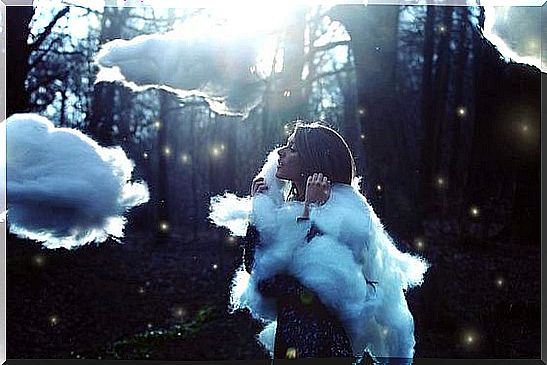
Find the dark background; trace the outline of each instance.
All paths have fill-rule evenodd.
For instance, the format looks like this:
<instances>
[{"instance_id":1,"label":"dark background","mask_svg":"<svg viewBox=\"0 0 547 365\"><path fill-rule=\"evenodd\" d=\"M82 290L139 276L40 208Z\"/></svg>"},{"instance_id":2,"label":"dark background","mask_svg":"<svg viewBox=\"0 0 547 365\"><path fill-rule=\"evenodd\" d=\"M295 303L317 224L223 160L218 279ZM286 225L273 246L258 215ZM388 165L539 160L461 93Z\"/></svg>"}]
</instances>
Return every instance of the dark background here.
<instances>
[{"instance_id":1,"label":"dark background","mask_svg":"<svg viewBox=\"0 0 547 365\"><path fill-rule=\"evenodd\" d=\"M214 114L205 103L180 103L172 94L154 89L137 94L118 84L94 83L96 69L91 60L100 45L109 40L168 30L192 14L192 9L170 9L160 14L141 8L84 9L87 17L96 17L99 27L91 27L88 38L76 41L60 23L74 8L41 9L41 15L52 19L47 27L29 36L34 12L32 7L7 7L7 115L27 111L48 115L56 125L80 129L104 146L120 145L136 165L133 176L149 183L151 201L130 211L123 245L110 241L73 250L45 250L38 244L8 234L7 285L7 358L252 359L267 357L252 338L261 328L246 312L227 314L227 300L231 275L242 259L239 242L226 231L212 226L207 219L209 198L226 190L245 195L267 152L287 137L287 123L296 119L324 120L343 134L354 152L364 193L401 249L425 256L432 266L422 287L410 291L407 298L416 322L416 357L469 358L540 358L540 71L532 66L504 62L495 48L482 35L477 26L484 23L484 12L478 7L339 5L322 14L300 9L281 35L286 46L283 71L270 78L261 104L245 119ZM342 23L352 40L304 49L305 31L317 38L324 31L323 16ZM341 62L328 53L336 47L347 47L347 61ZM308 79L299 81L305 64L309 71ZM160 230L160 222L169 222L169 230ZM212 145L225 147L211 154ZM327 94L333 103L320 103Z\"/></svg>"}]
</instances>

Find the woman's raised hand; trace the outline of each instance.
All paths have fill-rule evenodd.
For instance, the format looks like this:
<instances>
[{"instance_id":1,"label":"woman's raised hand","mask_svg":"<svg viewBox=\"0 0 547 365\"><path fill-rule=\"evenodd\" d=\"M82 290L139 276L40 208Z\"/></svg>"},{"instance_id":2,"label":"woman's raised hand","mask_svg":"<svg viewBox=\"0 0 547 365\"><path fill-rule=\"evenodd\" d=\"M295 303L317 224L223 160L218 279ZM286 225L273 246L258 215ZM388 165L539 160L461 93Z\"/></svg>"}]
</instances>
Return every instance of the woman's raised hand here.
<instances>
[{"instance_id":1,"label":"woman's raised hand","mask_svg":"<svg viewBox=\"0 0 547 365\"><path fill-rule=\"evenodd\" d=\"M308 177L306 185L305 199L305 203L308 204L312 203L323 204L329 199L331 190L331 184L327 177L320 173L315 173Z\"/></svg>"},{"instance_id":2,"label":"woman's raised hand","mask_svg":"<svg viewBox=\"0 0 547 365\"><path fill-rule=\"evenodd\" d=\"M257 193L263 192L268 189L268 188L263 177L258 177L254 179L253 180L251 186L250 192L251 196L253 196Z\"/></svg>"}]
</instances>

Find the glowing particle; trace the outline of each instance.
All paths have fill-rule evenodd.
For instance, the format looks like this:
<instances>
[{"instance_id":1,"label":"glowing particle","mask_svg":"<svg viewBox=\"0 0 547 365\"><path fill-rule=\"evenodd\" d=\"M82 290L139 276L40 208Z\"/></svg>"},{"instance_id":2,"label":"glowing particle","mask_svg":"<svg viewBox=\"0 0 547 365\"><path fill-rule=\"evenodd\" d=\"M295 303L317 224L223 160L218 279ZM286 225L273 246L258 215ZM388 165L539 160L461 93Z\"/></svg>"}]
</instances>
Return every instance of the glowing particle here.
<instances>
[{"instance_id":1,"label":"glowing particle","mask_svg":"<svg viewBox=\"0 0 547 365\"><path fill-rule=\"evenodd\" d=\"M365 139L365 134L361 134L360 137L362 140Z\"/></svg>"},{"instance_id":2,"label":"glowing particle","mask_svg":"<svg viewBox=\"0 0 547 365\"><path fill-rule=\"evenodd\" d=\"M504 282L502 278L498 278L496 281L496 285L501 288L503 286Z\"/></svg>"},{"instance_id":3,"label":"glowing particle","mask_svg":"<svg viewBox=\"0 0 547 365\"><path fill-rule=\"evenodd\" d=\"M478 208L476 206L472 206L470 209L470 212L471 216L476 217L478 217L480 213Z\"/></svg>"},{"instance_id":4,"label":"glowing particle","mask_svg":"<svg viewBox=\"0 0 547 365\"><path fill-rule=\"evenodd\" d=\"M214 270L218 269L218 265L217 264L213 264L212 267Z\"/></svg>"},{"instance_id":5,"label":"glowing particle","mask_svg":"<svg viewBox=\"0 0 547 365\"><path fill-rule=\"evenodd\" d=\"M422 249L424 248L424 244L423 240L419 239L418 238L415 242L415 244L418 249Z\"/></svg>"},{"instance_id":6,"label":"glowing particle","mask_svg":"<svg viewBox=\"0 0 547 365\"><path fill-rule=\"evenodd\" d=\"M220 148L223 152L225 149L225 145L223 144L221 144Z\"/></svg>"},{"instance_id":7,"label":"glowing particle","mask_svg":"<svg viewBox=\"0 0 547 365\"><path fill-rule=\"evenodd\" d=\"M458 106L457 111L458 116L463 117L465 116L467 112L465 108L463 107L459 107Z\"/></svg>"},{"instance_id":8,"label":"glowing particle","mask_svg":"<svg viewBox=\"0 0 547 365\"><path fill-rule=\"evenodd\" d=\"M525 124L523 126L522 124L521 130L526 133L527 132L529 131L529 126Z\"/></svg>"},{"instance_id":9,"label":"glowing particle","mask_svg":"<svg viewBox=\"0 0 547 365\"><path fill-rule=\"evenodd\" d=\"M182 307L175 307L173 311L173 312L175 316L180 318L184 317L187 313L185 309Z\"/></svg>"},{"instance_id":10,"label":"glowing particle","mask_svg":"<svg viewBox=\"0 0 547 365\"><path fill-rule=\"evenodd\" d=\"M306 290L302 292L299 298L303 305L308 305L312 304L314 298L312 293Z\"/></svg>"},{"instance_id":11,"label":"glowing particle","mask_svg":"<svg viewBox=\"0 0 547 365\"><path fill-rule=\"evenodd\" d=\"M145 289L143 287L139 287L138 292L140 294L144 294L145 293Z\"/></svg>"},{"instance_id":12,"label":"glowing particle","mask_svg":"<svg viewBox=\"0 0 547 365\"><path fill-rule=\"evenodd\" d=\"M289 359L295 359L297 356L297 352L296 348L292 347L289 347L286 352L286 358Z\"/></svg>"},{"instance_id":13,"label":"glowing particle","mask_svg":"<svg viewBox=\"0 0 547 365\"><path fill-rule=\"evenodd\" d=\"M181 158L182 163L188 163L189 159L189 156L187 154L183 154L182 153Z\"/></svg>"},{"instance_id":14,"label":"glowing particle","mask_svg":"<svg viewBox=\"0 0 547 365\"><path fill-rule=\"evenodd\" d=\"M236 238L233 236L229 236L228 235L227 240L230 244L234 244L236 242Z\"/></svg>"},{"instance_id":15,"label":"glowing particle","mask_svg":"<svg viewBox=\"0 0 547 365\"><path fill-rule=\"evenodd\" d=\"M384 328L382 331L383 336L387 336L388 332L389 332L388 329L389 328Z\"/></svg>"},{"instance_id":16,"label":"glowing particle","mask_svg":"<svg viewBox=\"0 0 547 365\"><path fill-rule=\"evenodd\" d=\"M289 90L284 90L283 95L286 97L290 97L291 95L291 91Z\"/></svg>"},{"instance_id":17,"label":"glowing particle","mask_svg":"<svg viewBox=\"0 0 547 365\"><path fill-rule=\"evenodd\" d=\"M54 326L58 324L59 323L59 319L56 315L52 315L49 319L51 325Z\"/></svg>"},{"instance_id":18,"label":"glowing particle","mask_svg":"<svg viewBox=\"0 0 547 365\"><path fill-rule=\"evenodd\" d=\"M358 112L360 115L364 115L365 114L365 110L364 108L360 108L359 107Z\"/></svg>"},{"instance_id":19,"label":"glowing particle","mask_svg":"<svg viewBox=\"0 0 547 365\"><path fill-rule=\"evenodd\" d=\"M152 323L148 323L147 326L147 328L151 329L153 327Z\"/></svg>"},{"instance_id":20,"label":"glowing particle","mask_svg":"<svg viewBox=\"0 0 547 365\"><path fill-rule=\"evenodd\" d=\"M37 266L42 266L45 262L45 260L43 256L39 255L35 255L33 258L33 263Z\"/></svg>"},{"instance_id":21,"label":"glowing particle","mask_svg":"<svg viewBox=\"0 0 547 365\"><path fill-rule=\"evenodd\" d=\"M158 130L161 126L161 125L160 121L156 121L154 124L154 125Z\"/></svg>"},{"instance_id":22,"label":"glowing particle","mask_svg":"<svg viewBox=\"0 0 547 365\"><path fill-rule=\"evenodd\" d=\"M440 178L437 178L437 182L438 186L442 187L443 185L444 187L445 181L442 177L438 177Z\"/></svg>"},{"instance_id":23,"label":"glowing particle","mask_svg":"<svg viewBox=\"0 0 547 365\"><path fill-rule=\"evenodd\" d=\"M527 42L527 47L529 51L534 52L538 50L539 48L539 42L533 39L532 39Z\"/></svg>"},{"instance_id":24,"label":"glowing particle","mask_svg":"<svg viewBox=\"0 0 547 365\"><path fill-rule=\"evenodd\" d=\"M168 230L169 228L169 226L167 222L161 222L160 225L160 230L164 231L164 232Z\"/></svg>"},{"instance_id":25,"label":"glowing particle","mask_svg":"<svg viewBox=\"0 0 547 365\"><path fill-rule=\"evenodd\" d=\"M438 31L441 33L445 33L447 29L446 28L444 25L440 25L438 28Z\"/></svg>"},{"instance_id":26,"label":"glowing particle","mask_svg":"<svg viewBox=\"0 0 547 365\"><path fill-rule=\"evenodd\" d=\"M165 156L170 156L171 152L171 151L170 147L166 146L165 148L164 146L164 152Z\"/></svg>"},{"instance_id":27,"label":"glowing particle","mask_svg":"<svg viewBox=\"0 0 547 365\"><path fill-rule=\"evenodd\" d=\"M474 337L472 335L468 335L466 338L466 342L469 344L472 344L474 341Z\"/></svg>"},{"instance_id":28,"label":"glowing particle","mask_svg":"<svg viewBox=\"0 0 547 365\"><path fill-rule=\"evenodd\" d=\"M377 192L378 191L382 191L382 187L379 183L376 187Z\"/></svg>"},{"instance_id":29,"label":"glowing particle","mask_svg":"<svg viewBox=\"0 0 547 365\"><path fill-rule=\"evenodd\" d=\"M148 153L146 152L143 153L143 158L146 159L148 158Z\"/></svg>"}]
</instances>

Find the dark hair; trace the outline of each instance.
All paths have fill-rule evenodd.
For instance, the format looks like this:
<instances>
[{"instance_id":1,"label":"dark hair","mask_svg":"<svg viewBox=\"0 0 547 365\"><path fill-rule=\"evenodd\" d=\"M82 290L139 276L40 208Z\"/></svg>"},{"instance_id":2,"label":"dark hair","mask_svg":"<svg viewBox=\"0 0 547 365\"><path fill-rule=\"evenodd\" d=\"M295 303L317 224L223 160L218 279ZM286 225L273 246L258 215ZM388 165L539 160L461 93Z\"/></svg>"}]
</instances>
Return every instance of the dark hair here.
<instances>
[{"instance_id":1,"label":"dark hair","mask_svg":"<svg viewBox=\"0 0 547 365\"><path fill-rule=\"evenodd\" d=\"M320 172L328 178L331 183L339 183L350 184L355 176L356 172L355 164L353 156L347 144L341 135L333 129L325 125L318 122L307 124L300 122L296 122L294 134L294 142L300 158L301 170L304 179L316 172ZM303 199L304 192L300 192L298 199ZM295 185L291 190L294 195Z\"/></svg>"}]
</instances>

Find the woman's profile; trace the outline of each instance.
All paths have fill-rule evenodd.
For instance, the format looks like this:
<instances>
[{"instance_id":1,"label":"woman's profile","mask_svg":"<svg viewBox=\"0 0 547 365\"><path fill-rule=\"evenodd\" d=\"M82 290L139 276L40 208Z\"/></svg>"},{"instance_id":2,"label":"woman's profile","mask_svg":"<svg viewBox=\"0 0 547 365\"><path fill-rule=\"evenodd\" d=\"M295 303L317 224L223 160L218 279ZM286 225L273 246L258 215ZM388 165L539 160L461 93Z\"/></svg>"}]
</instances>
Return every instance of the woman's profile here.
<instances>
[{"instance_id":1,"label":"woman's profile","mask_svg":"<svg viewBox=\"0 0 547 365\"><path fill-rule=\"evenodd\" d=\"M319 123L303 124L299 123L285 145L271 152L260 172L252 181L249 198L239 199L229 193L212 199L210 217L216 224L228 227L235 234L244 236L244 264L235 274L232 289L232 308L248 308L252 315L267 324L257 338L275 358L330 357L361 357L366 352L375 357L412 358L414 353L414 322L403 293L409 288L421 284L427 265L423 260L398 250L363 195L359 191L354 160L351 152L341 135L332 129Z\"/></svg>"}]
</instances>

